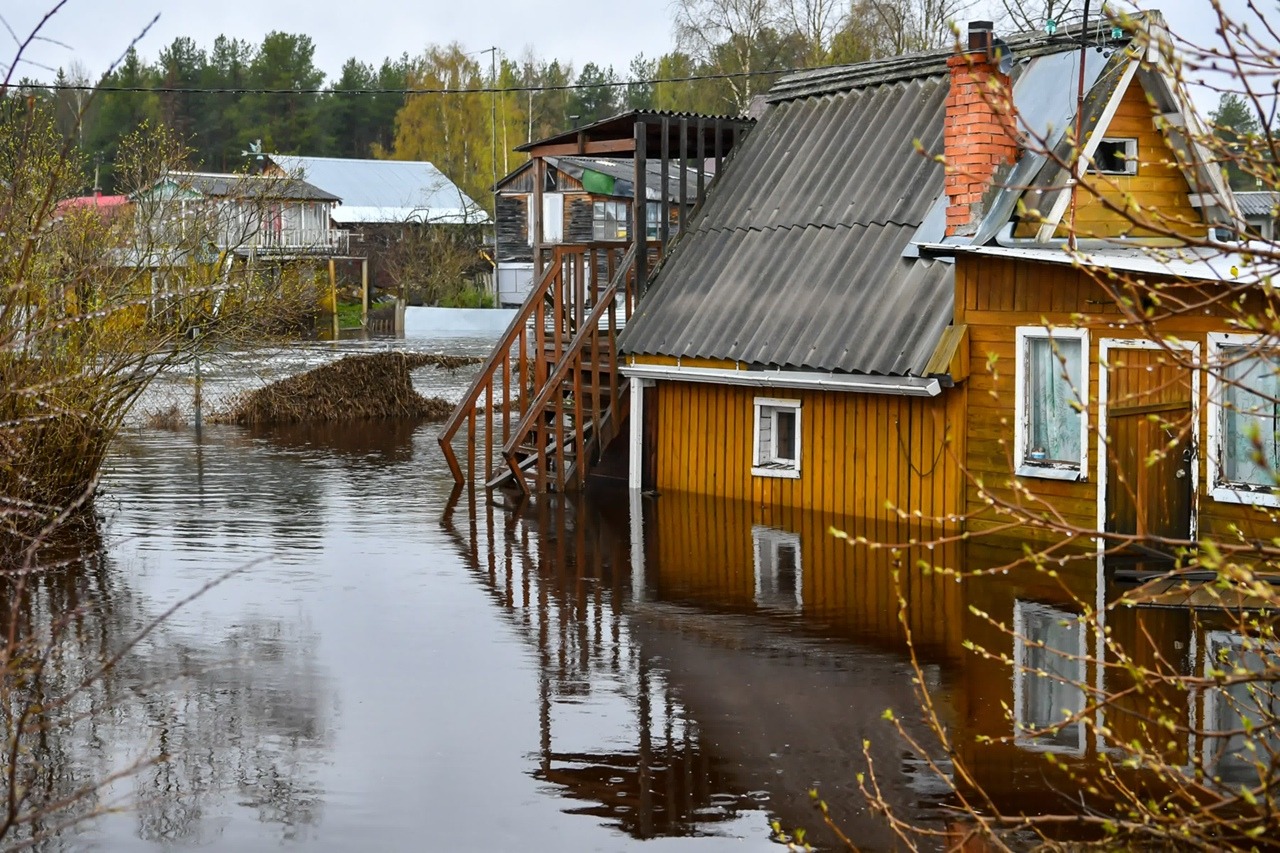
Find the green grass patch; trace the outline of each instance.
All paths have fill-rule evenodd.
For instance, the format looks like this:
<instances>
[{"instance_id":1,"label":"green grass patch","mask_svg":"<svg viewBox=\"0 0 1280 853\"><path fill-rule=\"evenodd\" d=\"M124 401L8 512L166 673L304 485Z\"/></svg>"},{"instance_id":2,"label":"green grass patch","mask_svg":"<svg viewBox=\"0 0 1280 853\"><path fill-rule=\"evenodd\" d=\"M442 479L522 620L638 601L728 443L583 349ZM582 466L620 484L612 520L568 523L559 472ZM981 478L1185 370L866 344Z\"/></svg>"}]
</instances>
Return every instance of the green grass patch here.
<instances>
[{"instance_id":1,"label":"green grass patch","mask_svg":"<svg viewBox=\"0 0 1280 853\"><path fill-rule=\"evenodd\" d=\"M465 287L457 292L441 299L439 306L453 308L490 308L494 307L493 295L484 289L475 287Z\"/></svg>"},{"instance_id":2,"label":"green grass patch","mask_svg":"<svg viewBox=\"0 0 1280 853\"><path fill-rule=\"evenodd\" d=\"M339 303L338 310L339 328L359 328L362 324L362 304L358 302L354 303Z\"/></svg>"}]
</instances>

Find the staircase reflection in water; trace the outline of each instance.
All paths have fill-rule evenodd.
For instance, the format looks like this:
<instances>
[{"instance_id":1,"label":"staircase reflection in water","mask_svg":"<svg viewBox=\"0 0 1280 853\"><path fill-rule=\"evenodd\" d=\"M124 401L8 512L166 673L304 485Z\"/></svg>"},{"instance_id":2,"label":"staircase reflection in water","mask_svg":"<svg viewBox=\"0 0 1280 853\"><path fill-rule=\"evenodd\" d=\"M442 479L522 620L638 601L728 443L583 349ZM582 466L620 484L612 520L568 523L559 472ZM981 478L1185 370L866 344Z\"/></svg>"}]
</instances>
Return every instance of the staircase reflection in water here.
<instances>
[{"instance_id":1,"label":"staircase reflection in water","mask_svg":"<svg viewBox=\"0 0 1280 853\"><path fill-rule=\"evenodd\" d=\"M936 823L940 785L888 730L882 716L889 707L901 714L916 706L905 636L911 630L926 682L950 707L960 646L960 584L915 565L921 554L856 549L828 533L834 520L804 512L771 513L744 505L675 494L648 501L615 492L589 492L578 499L544 496L506 512L460 492L458 505L444 521L493 599L536 651L541 664L540 699L542 746L533 773L584 805L573 810L605 818L635 838L716 833L718 824L752 814L809 829L811 840L828 843L808 791L818 784L838 824L873 848L892 844L884 823L869 814L854 779L865 764L861 743L867 737L888 798L908 818ZM578 744L573 719L586 697L602 691L630 707L626 744ZM881 526L852 531L888 541L925 532L918 526ZM894 570L912 605L900 624ZM955 564L954 544L930 554L938 564ZM923 725L907 722L913 734L928 743ZM643 537L629 533L638 515Z\"/></svg>"},{"instance_id":2,"label":"staircase reflection in water","mask_svg":"<svg viewBox=\"0 0 1280 853\"><path fill-rule=\"evenodd\" d=\"M1230 646L1223 613L1162 599L1131 607L1119 599L1132 585L1115 581L1091 551L1064 552L1050 572L1018 565L1025 543L1010 539L961 540L954 532L905 519L901 524L844 519L675 494L647 497L628 492L590 491L577 498L545 496L505 511L459 491L444 522L494 602L534 649L540 663L541 749L530 772L581 804L570 810L596 816L637 838L718 833L734 819L778 819L786 829L804 825L818 845L834 844L808 794L817 785L837 825L866 849L895 846L888 825L869 810L855 780L871 757L885 802L903 819L963 838L965 824L953 816L961 795L990 813L1036 814L1108 808L1115 788L1081 799L1080 774L1106 746L1083 721L1046 736L1036 733L1105 689L1122 697L1092 718L1124 741L1145 743L1173 765L1186 765L1193 749L1221 751L1224 738L1193 740L1187 731L1224 702L1221 696L1189 696L1168 684L1138 694L1114 660L1122 652L1139 665L1179 677L1203 667L1203 650ZM628 707L629 730L605 744L585 740L573 719L603 695ZM915 681L922 678L953 748L949 755L920 719ZM887 708L931 755L936 771L897 736L884 718ZM1113 645L1104 648L1093 626L1076 618L1093 607L1105 609ZM837 537L834 529L881 544L941 540L931 547L876 548ZM1155 706L1183 733L1173 739L1150 722ZM1135 791L1157 783L1140 769L1121 781ZM961 762L967 773L954 775L951 759ZM964 581L939 568L966 570Z\"/></svg>"}]
</instances>

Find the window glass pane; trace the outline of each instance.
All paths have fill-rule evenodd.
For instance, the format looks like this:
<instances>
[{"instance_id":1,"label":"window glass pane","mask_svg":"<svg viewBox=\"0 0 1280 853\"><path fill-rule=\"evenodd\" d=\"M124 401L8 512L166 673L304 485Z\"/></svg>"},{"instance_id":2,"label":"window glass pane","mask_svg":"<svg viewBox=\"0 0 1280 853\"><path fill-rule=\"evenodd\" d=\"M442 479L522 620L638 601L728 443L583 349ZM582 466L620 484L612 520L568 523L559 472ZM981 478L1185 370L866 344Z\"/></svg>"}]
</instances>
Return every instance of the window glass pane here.
<instances>
[{"instance_id":1,"label":"window glass pane","mask_svg":"<svg viewBox=\"0 0 1280 853\"><path fill-rule=\"evenodd\" d=\"M1025 461L1033 463L1058 463L1079 466L1081 458L1081 412L1076 408L1081 380L1081 343L1079 339L1055 338L1028 338L1026 342L1027 390L1029 430Z\"/></svg>"},{"instance_id":2,"label":"window glass pane","mask_svg":"<svg viewBox=\"0 0 1280 853\"><path fill-rule=\"evenodd\" d=\"M775 415L775 433L773 437L774 451L774 457L780 460L795 460L796 456L795 447L795 411L788 409L777 409Z\"/></svg>"},{"instance_id":3,"label":"window glass pane","mask_svg":"<svg viewBox=\"0 0 1280 853\"><path fill-rule=\"evenodd\" d=\"M1276 486L1273 474L1280 459L1277 449L1277 399L1280 395L1280 355L1257 355L1245 356L1243 348L1223 348L1224 360L1231 362L1223 367L1223 429L1221 469L1226 480L1235 483L1263 486Z\"/></svg>"}]
</instances>

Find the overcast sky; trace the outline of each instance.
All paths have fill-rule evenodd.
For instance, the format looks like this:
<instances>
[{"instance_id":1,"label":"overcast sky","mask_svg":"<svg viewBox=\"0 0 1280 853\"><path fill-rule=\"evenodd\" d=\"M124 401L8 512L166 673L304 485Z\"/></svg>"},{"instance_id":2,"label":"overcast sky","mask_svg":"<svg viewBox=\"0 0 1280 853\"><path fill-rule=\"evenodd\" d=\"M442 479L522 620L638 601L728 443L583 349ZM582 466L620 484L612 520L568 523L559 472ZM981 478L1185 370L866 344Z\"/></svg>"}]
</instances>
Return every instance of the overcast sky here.
<instances>
[{"instance_id":1,"label":"overcast sky","mask_svg":"<svg viewBox=\"0 0 1280 853\"><path fill-rule=\"evenodd\" d=\"M611 0L553 0L539 4L521 0L366 0L354 3L323 0L69 0L43 33L58 43L39 42L28 53L34 64L24 64L16 75L51 81L54 69L79 61L96 80L157 14L161 17L137 45L148 60L178 36L191 36L200 47L208 48L219 33L256 42L273 29L310 35L316 45L316 64L332 78L351 55L376 65L383 57L420 53L427 44L458 41L470 52L496 45L503 53L516 58L529 46L541 57L570 60L578 70L587 62L613 66L623 76L632 57L641 52L652 58L672 49L669 0L650 0L642 3ZM1213 19L1209 0L1141 0L1164 13L1175 33L1211 35ZM20 38L30 32L53 0L0 0L0 14ZM7 64L16 46L10 39L8 50L0 49L0 60ZM979 9L995 0L979 0ZM1268 0L1263 5L1274 10L1275 4ZM1235 6L1244 0L1226 0Z\"/></svg>"},{"instance_id":2,"label":"overcast sky","mask_svg":"<svg viewBox=\"0 0 1280 853\"><path fill-rule=\"evenodd\" d=\"M640 52L653 57L669 50L672 39L666 1L638 3L609 0L556 0L536 4L523 0L361 0L355 3L322 0L69 0L43 33L67 46L39 44L30 57L51 69L79 60L96 80L157 13L161 16L137 47L150 60L178 36L189 36L206 49L220 33L257 43L271 30L310 35L316 46L316 64L334 78L345 60L352 56L376 65L386 56L417 55L427 44L457 41L471 52L494 46L515 58L529 45L542 57L571 60L579 70L584 63L611 64L624 75L631 58ZM0 0L0 13L21 38L40 20L45 4L38 0ZM45 68L26 65L19 75L51 80L53 73ZM0 52L6 65L12 49Z\"/></svg>"}]
</instances>

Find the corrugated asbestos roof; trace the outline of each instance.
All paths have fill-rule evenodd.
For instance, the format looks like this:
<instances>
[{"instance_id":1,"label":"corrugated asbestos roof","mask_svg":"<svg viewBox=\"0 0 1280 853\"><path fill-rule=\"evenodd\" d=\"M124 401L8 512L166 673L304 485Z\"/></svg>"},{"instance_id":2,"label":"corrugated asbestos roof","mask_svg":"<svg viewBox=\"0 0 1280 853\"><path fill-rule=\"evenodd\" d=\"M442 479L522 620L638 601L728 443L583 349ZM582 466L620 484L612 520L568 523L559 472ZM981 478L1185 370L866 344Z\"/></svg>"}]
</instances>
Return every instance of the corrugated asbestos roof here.
<instances>
[{"instance_id":1,"label":"corrugated asbestos roof","mask_svg":"<svg viewBox=\"0 0 1280 853\"><path fill-rule=\"evenodd\" d=\"M883 375L922 375L953 315L953 267L919 255L912 244L923 233L942 239L945 203L942 165L915 152L917 139L926 151L941 151L949 50L790 74L769 91L765 113L744 142L736 148L695 223L668 258L619 341L625 353L731 360L769 367ZM1052 37L1032 33L1007 39L1015 54L1015 95L1025 126L1056 139L1073 112L1080 51L1075 30ZM1085 57L1088 85L1106 76L1113 52L1128 42L1128 35ZM1018 181L992 204L993 223L1006 222L1020 193ZM1025 181L1042 168L1044 161L1025 156L1016 173Z\"/></svg>"},{"instance_id":2,"label":"corrugated asbestos roof","mask_svg":"<svg viewBox=\"0 0 1280 853\"><path fill-rule=\"evenodd\" d=\"M433 164L425 161L375 160L283 155L272 154L270 159L286 171L336 194L342 200L332 213L334 221L342 224L420 222L487 223L490 219L479 206Z\"/></svg>"},{"instance_id":3,"label":"corrugated asbestos roof","mask_svg":"<svg viewBox=\"0 0 1280 853\"><path fill-rule=\"evenodd\" d=\"M1242 215L1248 217L1274 217L1280 207L1280 192L1268 191L1246 191L1235 193L1235 197Z\"/></svg>"},{"instance_id":4,"label":"corrugated asbestos roof","mask_svg":"<svg viewBox=\"0 0 1280 853\"><path fill-rule=\"evenodd\" d=\"M903 259L903 252L944 184L942 166L915 153L914 139L935 150L940 146L944 100L949 86L944 64L934 63L919 77L840 92L773 102L755 129L736 150L692 230L669 258L623 334L622 347L628 353L723 359L775 367L887 375L920 375L952 315L953 267L941 261Z\"/></svg>"}]
</instances>

